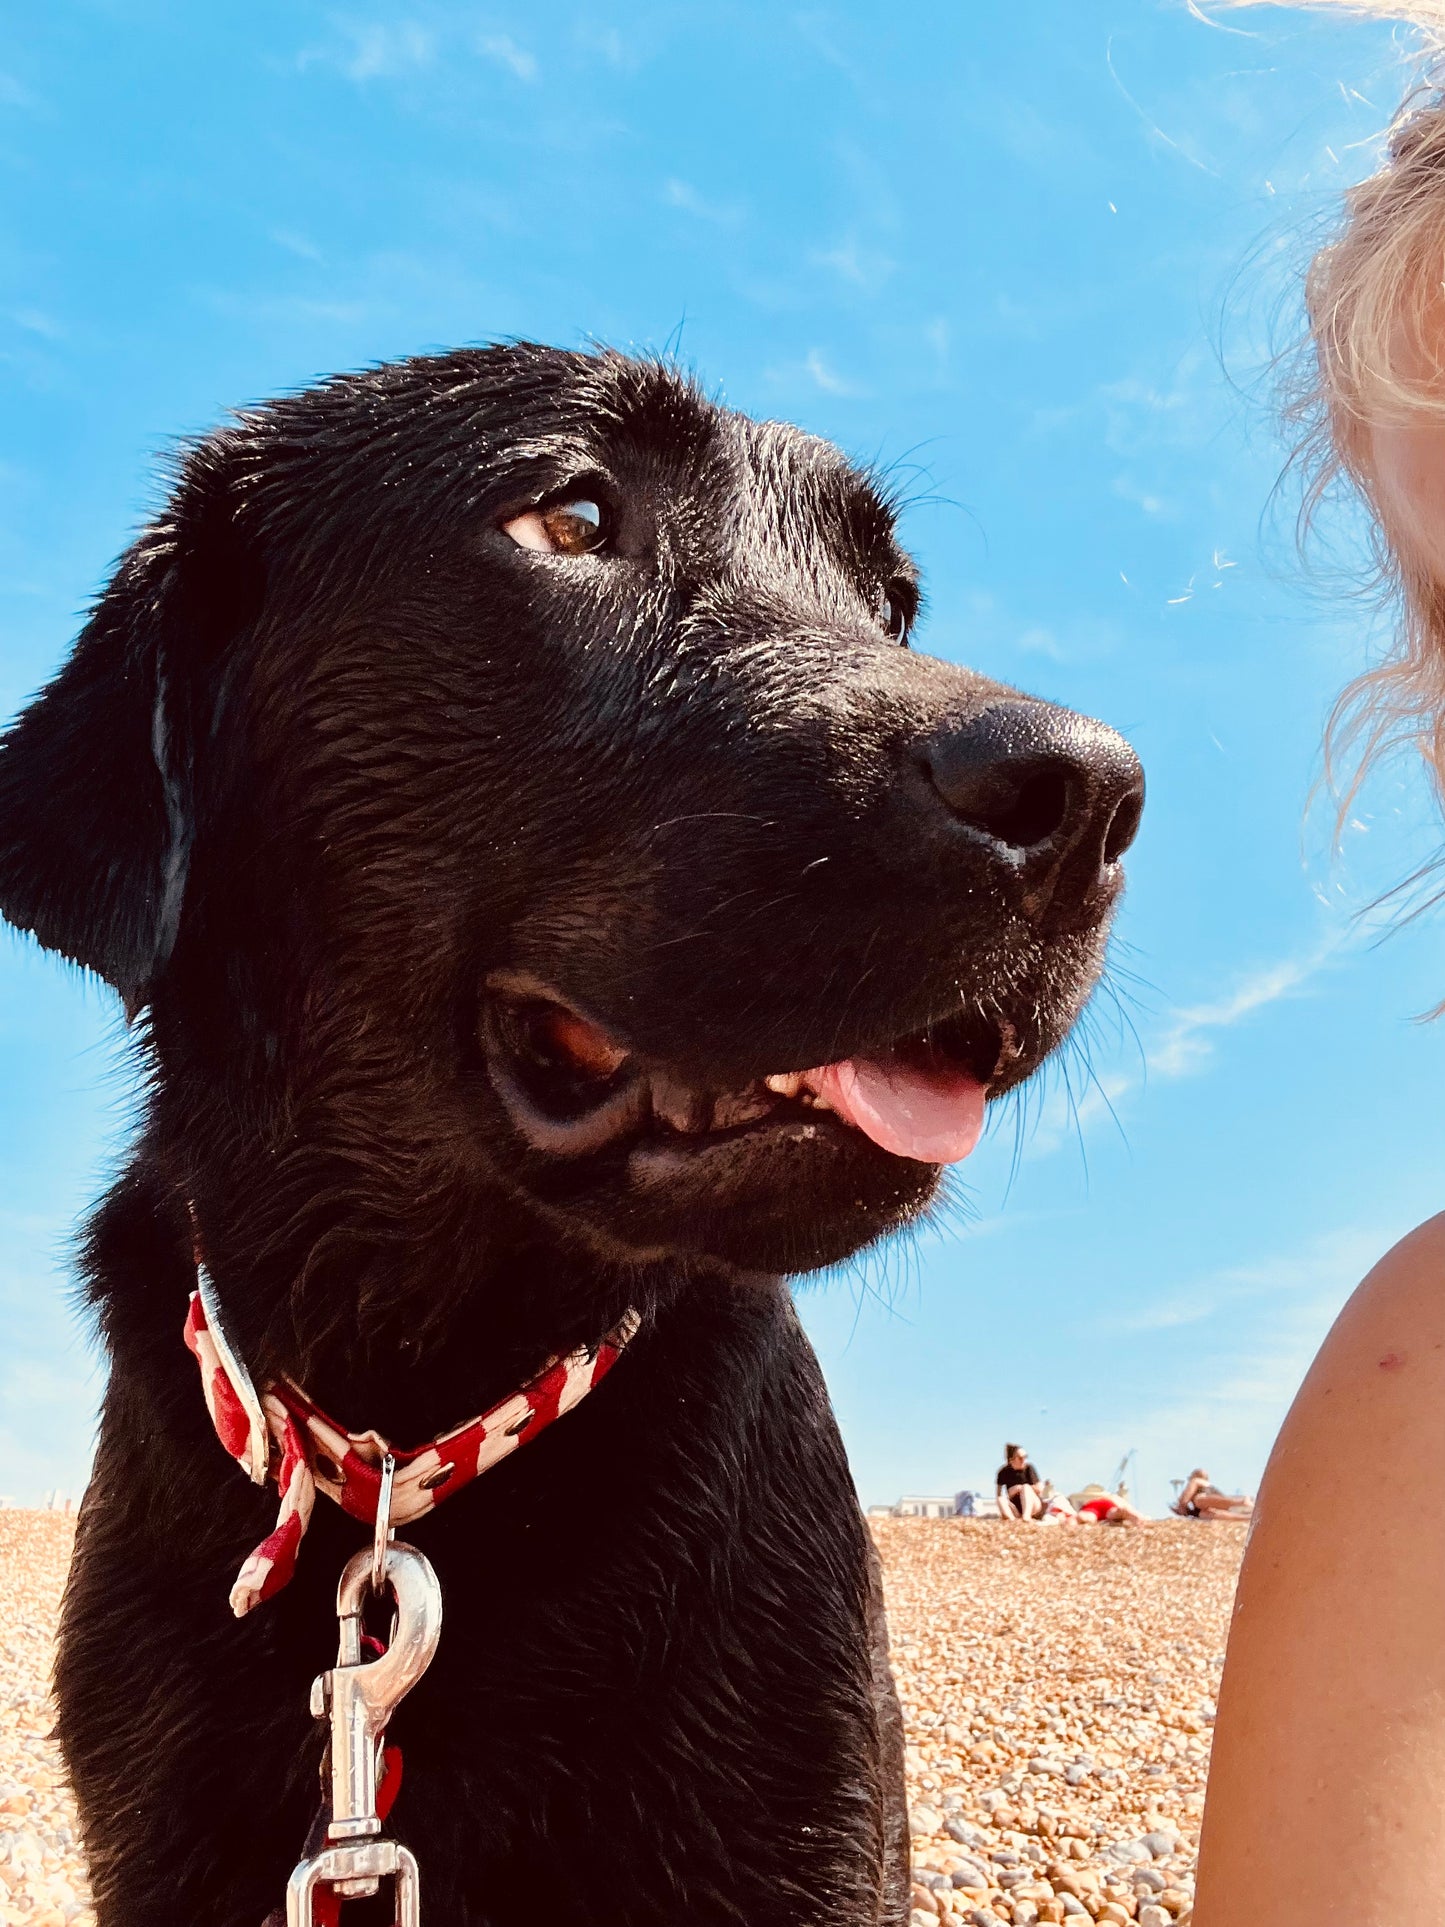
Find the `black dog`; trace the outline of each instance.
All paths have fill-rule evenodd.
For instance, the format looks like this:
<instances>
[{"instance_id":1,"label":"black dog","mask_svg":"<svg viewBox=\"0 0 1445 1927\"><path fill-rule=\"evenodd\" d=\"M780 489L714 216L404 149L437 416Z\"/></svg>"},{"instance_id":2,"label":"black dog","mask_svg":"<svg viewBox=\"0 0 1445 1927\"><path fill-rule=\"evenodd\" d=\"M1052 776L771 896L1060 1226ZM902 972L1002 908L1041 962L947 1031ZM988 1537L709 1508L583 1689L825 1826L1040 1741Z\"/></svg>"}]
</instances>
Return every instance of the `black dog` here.
<instances>
[{"instance_id":1,"label":"black dog","mask_svg":"<svg viewBox=\"0 0 1445 1927\"><path fill-rule=\"evenodd\" d=\"M260 1382L289 1379L342 1421L412 1446L470 1417L636 1308L639 1335L584 1404L408 1533L439 1571L447 1614L438 1659L393 1723L407 1766L393 1829L418 1855L431 1927L902 1922L908 1911L900 1740L872 1559L827 1397L780 1275L828 1265L917 1215L979 1130L984 1101L1023 1080L1066 1033L1093 984L1143 790L1133 753L1107 729L906 649L919 592L881 494L825 443L720 410L667 368L519 345L382 366L249 413L187 454L169 508L127 554L66 665L0 745L0 911L119 989L142 1042L150 1096L140 1145L90 1228L85 1268L112 1362L94 1477L83 1507L58 1669L60 1724L104 1927L256 1927L279 1900L314 1811L322 1733L307 1712L310 1678L334 1661L336 1577L369 1530L321 1499L290 1586L238 1623L226 1602L236 1565L274 1523L276 1497L248 1484L219 1449L182 1336L199 1240L237 1350Z\"/></svg>"}]
</instances>

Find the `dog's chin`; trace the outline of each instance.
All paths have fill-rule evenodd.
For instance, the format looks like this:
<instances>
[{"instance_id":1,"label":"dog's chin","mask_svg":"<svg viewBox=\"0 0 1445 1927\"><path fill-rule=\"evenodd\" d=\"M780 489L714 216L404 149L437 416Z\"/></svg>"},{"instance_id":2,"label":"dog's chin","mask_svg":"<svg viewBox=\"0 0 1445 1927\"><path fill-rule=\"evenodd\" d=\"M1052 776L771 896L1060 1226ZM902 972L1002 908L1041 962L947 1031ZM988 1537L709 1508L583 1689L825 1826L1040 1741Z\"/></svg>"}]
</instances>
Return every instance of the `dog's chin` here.
<instances>
[{"instance_id":1,"label":"dog's chin","mask_svg":"<svg viewBox=\"0 0 1445 1927\"><path fill-rule=\"evenodd\" d=\"M818 1112L804 1117L781 1115L684 1147L657 1141L639 1143L628 1153L625 1185L614 1207L618 1229L636 1246L655 1245L742 1271L802 1273L840 1263L875 1240L907 1224L925 1209L940 1183L941 1165L891 1155L835 1116Z\"/></svg>"},{"instance_id":2,"label":"dog's chin","mask_svg":"<svg viewBox=\"0 0 1445 1927\"><path fill-rule=\"evenodd\" d=\"M529 1159L521 1181L537 1205L602 1256L626 1264L676 1260L743 1276L810 1272L842 1262L869 1244L912 1221L925 1209L938 1187L942 1166L887 1154L839 1119L820 1113L815 1116L782 1115L702 1135L683 1144L647 1136L609 1153L572 1161Z\"/></svg>"},{"instance_id":3,"label":"dog's chin","mask_svg":"<svg viewBox=\"0 0 1445 1927\"><path fill-rule=\"evenodd\" d=\"M507 1119L519 1153L512 1174L543 1207L562 1214L573 1228L624 1260L671 1256L707 1261L743 1272L800 1272L833 1265L917 1216L937 1189L942 1165L968 1154L981 1130L990 1079L1012 1083L1013 1060L995 1020L959 1018L903 1038L855 1063L718 1081L695 1068L685 1071L643 1059L536 981L494 978L482 1000L481 1039L489 1084Z\"/></svg>"}]
</instances>

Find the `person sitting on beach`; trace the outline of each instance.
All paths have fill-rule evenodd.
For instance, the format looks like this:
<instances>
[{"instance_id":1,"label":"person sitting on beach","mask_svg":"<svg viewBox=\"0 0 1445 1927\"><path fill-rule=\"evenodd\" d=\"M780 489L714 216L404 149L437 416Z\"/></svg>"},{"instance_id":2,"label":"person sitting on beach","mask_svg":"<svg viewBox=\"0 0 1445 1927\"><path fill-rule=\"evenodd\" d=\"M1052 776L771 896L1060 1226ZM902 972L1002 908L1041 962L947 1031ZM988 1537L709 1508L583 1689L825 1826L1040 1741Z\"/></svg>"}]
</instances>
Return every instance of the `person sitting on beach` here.
<instances>
[{"instance_id":1,"label":"person sitting on beach","mask_svg":"<svg viewBox=\"0 0 1445 1927\"><path fill-rule=\"evenodd\" d=\"M1182 1517L1208 1520L1221 1519L1250 1520L1253 1515L1253 1500L1246 1495L1228 1495L1211 1483L1207 1471L1197 1467L1189 1476L1172 1509Z\"/></svg>"},{"instance_id":2,"label":"person sitting on beach","mask_svg":"<svg viewBox=\"0 0 1445 1927\"><path fill-rule=\"evenodd\" d=\"M1109 1492L1099 1484L1091 1484L1068 1497L1077 1522L1082 1525L1101 1523L1135 1526L1144 1523L1144 1516L1122 1495Z\"/></svg>"},{"instance_id":3,"label":"person sitting on beach","mask_svg":"<svg viewBox=\"0 0 1445 1927\"><path fill-rule=\"evenodd\" d=\"M1044 1507L1037 1470L1028 1460L1023 1447L1010 1443L1005 1446L1005 1464L999 1469L996 1479L996 1494L1000 1517L1005 1520L1036 1520L1041 1517Z\"/></svg>"}]
</instances>

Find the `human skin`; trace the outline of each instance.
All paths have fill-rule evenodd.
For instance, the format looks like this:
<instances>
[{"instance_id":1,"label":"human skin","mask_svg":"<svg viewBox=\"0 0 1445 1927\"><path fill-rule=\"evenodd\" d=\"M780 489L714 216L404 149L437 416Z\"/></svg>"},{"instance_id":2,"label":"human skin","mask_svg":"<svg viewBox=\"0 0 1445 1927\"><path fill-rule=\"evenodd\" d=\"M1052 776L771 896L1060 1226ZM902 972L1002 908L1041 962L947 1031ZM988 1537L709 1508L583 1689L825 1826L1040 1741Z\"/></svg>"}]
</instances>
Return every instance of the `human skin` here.
<instances>
[{"instance_id":1,"label":"human skin","mask_svg":"<svg viewBox=\"0 0 1445 1927\"><path fill-rule=\"evenodd\" d=\"M1043 1507L1037 1486L1025 1485L1012 1489L1000 1483L996 1489L1000 1515L1005 1520L1032 1520L1042 1515ZM1022 1471L1028 1462L1025 1454L1011 1454L1007 1463L1016 1470Z\"/></svg>"},{"instance_id":2,"label":"human skin","mask_svg":"<svg viewBox=\"0 0 1445 1927\"><path fill-rule=\"evenodd\" d=\"M1246 1519L1252 1517L1253 1503L1247 1498L1234 1498L1216 1491L1209 1482L1207 1472L1193 1474L1180 1493L1174 1509L1187 1514L1192 1506L1195 1516Z\"/></svg>"},{"instance_id":3,"label":"human skin","mask_svg":"<svg viewBox=\"0 0 1445 1927\"><path fill-rule=\"evenodd\" d=\"M1343 436L1352 447L1356 469L1388 544L1409 577L1445 584L1445 291L1430 294L1413 320L1401 319L1393 332L1388 358L1393 375L1407 401L1380 392L1357 397L1355 424Z\"/></svg>"},{"instance_id":4,"label":"human skin","mask_svg":"<svg viewBox=\"0 0 1445 1927\"><path fill-rule=\"evenodd\" d=\"M1355 1927L1434 1927L1445 1890L1445 1512L1436 1487L1445 1399L1445 1222L1442 1214L1412 1232L1370 1273L1341 1312L1294 1403L1267 1468L1238 1589L1221 1692L1203 1833L1195 1927L1235 1927L1267 1902L1270 1927L1316 1927L1346 1918Z\"/></svg>"},{"instance_id":5,"label":"human skin","mask_svg":"<svg viewBox=\"0 0 1445 1927\"><path fill-rule=\"evenodd\" d=\"M1378 513L1393 550L1415 568L1438 583L1445 582L1445 416L1431 412L1375 425L1368 436L1368 468Z\"/></svg>"}]
</instances>

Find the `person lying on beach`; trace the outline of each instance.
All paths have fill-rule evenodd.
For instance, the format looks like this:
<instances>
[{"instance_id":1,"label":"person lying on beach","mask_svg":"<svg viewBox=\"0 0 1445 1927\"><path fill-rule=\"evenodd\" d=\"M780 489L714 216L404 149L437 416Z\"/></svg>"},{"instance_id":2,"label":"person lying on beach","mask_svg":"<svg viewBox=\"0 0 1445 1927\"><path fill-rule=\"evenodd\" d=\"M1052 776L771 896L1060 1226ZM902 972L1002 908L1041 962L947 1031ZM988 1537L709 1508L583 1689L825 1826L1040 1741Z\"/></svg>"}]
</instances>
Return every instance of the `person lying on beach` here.
<instances>
[{"instance_id":1,"label":"person lying on beach","mask_svg":"<svg viewBox=\"0 0 1445 1927\"><path fill-rule=\"evenodd\" d=\"M1005 1446L1005 1462L996 1475L996 1494L1000 1517L1005 1520L1035 1520L1041 1517L1044 1508L1038 1471L1028 1460L1024 1449L1014 1443Z\"/></svg>"},{"instance_id":2,"label":"person lying on beach","mask_svg":"<svg viewBox=\"0 0 1445 1927\"><path fill-rule=\"evenodd\" d=\"M1445 1913L1445 1509L1434 1501L1427 1469L1439 1462L1445 1397L1445 1215L1410 1232L1370 1273L1338 1317L1291 1408L1268 1464L1243 1565L1221 1685L1202 1840L1194 1927L1230 1927L1267 1918L1270 1927L1433 1927ZM1445 775L1445 96L1435 94L1395 123L1385 166L1352 191L1342 232L1314 261L1307 296L1318 382L1320 447L1355 486L1375 525L1378 555L1399 593L1402 621L1397 651L1347 691L1342 714L1367 753L1409 740L1422 751L1438 790ZM1390 1128L1387 1090L1371 1128Z\"/></svg>"},{"instance_id":3,"label":"person lying on beach","mask_svg":"<svg viewBox=\"0 0 1445 1927\"><path fill-rule=\"evenodd\" d=\"M1144 1516L1127 1499L1095 1483L1068 1497L1077 1522L1083 1526L1102 1523L1135 1526L1144 1523Z\"/></svg>"},{"instance_id":4,"label":"person lying on beach","mask_svg":"<svg viewBox=\"0 0 1445 1927\"><path fill-rule=\"evenodd\" d=\"M1207 1471L1197 1467L1190 1475L1172 1508L1179 1516L1206 1520L1219 1519L1250 1520L1253 1515L1253 1500L1246 1496L1227 1494L1211 1483Z\"/></svg>"}]
</instances>

